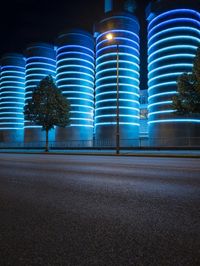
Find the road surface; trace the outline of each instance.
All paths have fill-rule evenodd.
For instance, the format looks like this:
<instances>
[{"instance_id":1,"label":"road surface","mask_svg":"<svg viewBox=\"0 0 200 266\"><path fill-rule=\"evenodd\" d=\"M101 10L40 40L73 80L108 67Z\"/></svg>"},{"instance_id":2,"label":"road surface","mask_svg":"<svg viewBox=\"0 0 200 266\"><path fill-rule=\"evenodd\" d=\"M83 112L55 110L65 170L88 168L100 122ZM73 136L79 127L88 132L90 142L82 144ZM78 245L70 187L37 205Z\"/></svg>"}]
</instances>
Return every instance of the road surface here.
<instances>
[{"instance_id":1,"label":"road surface","mask_svg":"<svg viewBox=\"0 0 200 266\"><path fill-rule=\"evenodd\" d=\"M33 265L52 266L63 265L76 266L80 265L89 266L105 266L110 265L119 266L158 266L184 266L200 266L200 160L183 158L159 158L100 156L58 155L0 154L0 265L26 266Z\"/></svg>"}]
</instances>

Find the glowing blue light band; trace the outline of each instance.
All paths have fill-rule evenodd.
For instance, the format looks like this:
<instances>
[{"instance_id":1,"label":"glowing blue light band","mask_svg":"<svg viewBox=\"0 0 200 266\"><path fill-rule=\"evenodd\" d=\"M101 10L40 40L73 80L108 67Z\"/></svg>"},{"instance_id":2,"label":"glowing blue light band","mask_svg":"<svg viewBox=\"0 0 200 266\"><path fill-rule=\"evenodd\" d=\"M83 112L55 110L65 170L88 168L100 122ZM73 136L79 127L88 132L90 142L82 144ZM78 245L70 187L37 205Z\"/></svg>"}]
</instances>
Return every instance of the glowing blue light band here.
<instances>
[{"instance_id":1,"label":"glowing blue light band","mask_svg":"<svg viewBox=\"0 0 200 266\"><path fill-rule=\"evenodd\" d=\"M138 84L139 84L139 80L136 78L128 76L119 75L119 77L118 75L119 79L123 79L121 78L125 79L129 79L132 80ZM99 78L97 79L96 77L96 82L99 82L105 80L112 79L116 79L116 74L114 77L113 75L111 76Z\"/></svg>"},{"instance_id":2,"label":"glowing blue light band","mask_svg":"<svg viewBox=\"0 0 200 266\"><path fill-rule=\"evenodd\" d=\"M166 110L164 111L158 111L149 113L148 116L149 117L156 114L162 114L169 113L173 113L176 111L174 110Z\"/></svg>"},{"instance_id":3,"label":"glowing blue light band","mask_svg":"<svg viewBox=\"0 0 200 266\"><path fill-rule=\"evenodd\" d=\"M57 59L61 56L69 54L72 55L70 54L75 54L76 55L77 54L86 56L92 59L93 61L94 59L94 57L88 54L81 52L75 51L72 51L68 52L64 52L60 53L57 55Z\"/></svg>"},{"instance_id":4,"label":"glowing blue light band","mask_svg":"<svg viewBox=\"0 0 200 266\"><path fill-rule=\"evenodd\" d=\"M95 116L96 120L97 118L110 117L116 117L116 114L110 114L106 115L101 115ZM139 119L139 116L133 115L132 115L118 114L120 115L118 116L122 118L122 117L126 117L135 118Z\"/></svg>"},{"instance_id":5,"label":"glowing blue light band","mask_svg":"<svg viewBox=\"0 0 200 266\"><path fill-rule=\"evenodd\" d=\"M120 44L120 48L125 48L127 50L128 49L132 50L138 54L139 56L139 48L135 49L137 48L130 46L122 44ZM98 57L98 54L103 52L105 50L106 51L107 50L111 50L111 48L116 49L116 45L111 45L104 47L100 49L98 49L97 54Z\"/></svg>"},{"instance_id":6,"label":"glowing blue light band","mask_svg":"<svg viewBox=\"0 0 200 266\"><path fill-rule=\"evenodd\" d=\"M34 71L40 71L38 72L43 71L44 71L44 68L30 68L25 71L27 77L28 74L27 73ZM47 69L48 71L54 73L55 75L55 70ZM45 65L46 65L46 64L45 63Z\"/></svg>"},{"instance_id":7,"label":"glowing blue light band","mask_svg":"<svg viewBox=\"0 0 200 266\"><path fill-rule=\"evenodd\" d=\"M164 74L156 76L157 77L151 78L149 79L148 83L152 82L154 80L161 78L170 77L174 77L175 75L175 77L179 76L184 72L174 72L172 73Z\"/></svg>"},{"instance_id":8,"label":"glowing blue light band","mask_svg":"<svg viewBox=\"0 0 200 266\"><path fill-rule=\"evenodd\" d=\"M133 95L139 98L140 96L140 95L133 92L125 91L119 91L119 94L128 94ZM105 91L107 92L97 93L99 94L95 96L98 97L104 95L112 94L116 94L116 91Z\"/></svg>"},{"instance_id":9,"label":"glowing blue light band","mask_svg":"<svg viewBox=\"0 0 200 266\"><path fill-rule=\"evenodd\" d=\"M188 45L172 45L174 46L169 46L165 48L159 49L149 55L148 59L150 60L150 58L156 54L170 50L183 49L193 49L194 51L194 55L196 52L197 48L196 46Z\"/></svg>"},{"instance_id":10,"label":"glowing blue light band","mask_svg":"<svg viewBox=\"0 0 200 266\"><path fill-rule=\"evenodd\" d=\"M74 69L72 68L86 69L92 72L93 73L94 73L94 69L92 68L86 67L88 66L78 65L69 64L62 66L58 66L57 68L57 72L62 69L65 68L63 69L67 68L71 68Z\"/></svg>"},{"instance_id":11,"label":"glowing blue light band","mask_svg":"<svg viewBox=\"0 0 200 266\"><path fill-rule=\"evenodd\" d=\"M116 58L117 53L115 52L116 53L112 52L109 52L111 53L107 53L103 55L98 57L96 61L98 62L98 61L103 59L104 58L110 57L111 56L115 56ZM118 52L119 56L123 56L123 55L134 58L135 59L139 62L139 57L138 57L134 55L129 53L119 52L119 54Z\"/></svg>"},{"instance_id":12,"label":"glowing blue light band","mask_svg":"<svg viewBox=\"0 0 200 266\"><path fill-rule=\"evenodd\" d=\"M62 50L68 48L80 48L81 50L84 49L90 51L93 55L94 53L95 52L91 49L90 49L87 47L79 45L65 45L61 47L60 46L57 50L57 53Z\"/></svg>"},{"instance_id":13,"label":"glowing blue light band","mask_svg":"<svg viewBox=\"0 0 200 266\"><path fill-rule=\"evenodd\" d=\"M139 42L139 36L135 33L131 31L126 30L122 30L118 29L116 30L112 30L106 31L98 35L96 39L96 43L98 41L100 37L105 36L110 33L124 33L122 34L127 33L131 35L132 35L138 39Z\"/></svg>"},{"instance_id":14,"label":"glowing blue light band","mask_svg":"<svg viewBox=\"0 0 200 266\"><path fill-rule=\"evenodd\" d=\"M30 57L26 58L26 62L30 61L31 60L41 59L40 60L42 59L43 61L43 59L48 61L52 61L52 62L56 63L56 60L53 59L48 57L40 56L32 56L34 57Z\"/></svg>"},{"instance_id":15,"label":"glowing blue light band","mask_svg":"<svg viewBox=\"0 0 200 266\"><path fill-rule=\"evenodd\" d=\"M92 65L90 66L94 67L94 63L91 62L85 59L79 58L67 58L63 59L59 59L57 62L57 64L60 64L62 62L73 61L86 62L86 63Z\"/></svg>"},{"instance_id":16,"label":"glowing blue light band","mask_svg":"<svg viewBox=\"0 0 200 266\"><path fill-rule=\"evenodd\" d=\"M76 97L69 97L66 99L72 100L76 100L81 101L79 100L87 101L93 103L93 100L91 100L86 98L78 97L80 98Z\"/></svg>"},{"instance_id":17,"label":"glowing blue light band","mask_svg":"<svg viewBox=\"0 0 200 266\"><path fill-rule=\"evenodd\" d=\"M116 67L114 68L109 68L101 70L96 73L96 77L98 77L100 74L105 73L111 71L115 71L116 73ZM138 75L139 78L139 71L133 70L134 69L123 68L119 67L119 72L122 71L128 71L133 73L137 75Z\"/></svg>"},{"instance_id":18,"label":"glowing blue light band","mask_svg":"<svg viewBox=\"0 0 200 266\"><path fill-rule=\"evenodd\" d=\"M115 83L107 83L109 84L99 85L101 86L96 86L96 91L101 88L106 87L115 86L115 88L117 84ZM139 90L139 87L131 84L121 83L119 83L119 86L126 86L134 88L138 90Z\"/></svg>"},{"instance_id":19,"label":"glowing blue light band","mask_svg":"<svg viewBox=\"0 0 200 266\"><path fill-rule=\"evenodd\" d=\"M80 85L73 84L71 85L58 85L59 88L66 88L71 87L69 88L73 87L77 87L80 88L80 86ZM91 87L83 85L81 85L82 88L85 88L93 91L95 90Z\"/></svg>"},{"instance_id":20,"label":"glowing blue light band","mask_svg":"<svg viewBox=\"0 0 200 266\"><path fill-rule=\"evenodd\" d=\"M148 101L149 100L156 97L170 95L174 95L178 93L177 91L170 91L168 92L158 93L148 97Z\"/></svg>"},{"instance_id":21,"label":"glowing blue light band","mask_svg":"<svg viewBox=\"0 0 200 266\"><path fill-rule=\"evenodd\" d=\"M168 15L179 13L190 13L199 17L200 20L200 16L198 12L194 10L190 9L174 9L169 11L168 11L161 14L157 16L149 22L148 27L148 31L150 28L151 24L157 20L162 17L164 17Z\"/></svg>"},{"instance_id":22,"label":"glowing blue light band","mask_svg":"<svg viewBox=\"0 0 200 266\"><path fill-rule=\"evenodd\" d=\"M14 81L5 81L1 82L1 85L4 84L12 83L13 84L13 83L17 84L21 84L24 85L24 82ZM13 85L13 86L14 86L15 85Z\"/></svg>"},{"instance_id":23,"label":"glowing blue light band","mask_svg":"<svg viewBox=\"0 0 200 266\"><path fill-rule=\"evenodd\" d=\"M184 122L188 123L186 122L191 123L191 122L194 123L200 123L200 118L199 120L195 119L162 119L164 120L159 120L149 121L148 124L159 123L175 123L179 122L186 123Z\"/></svg>"},{"instance_id":24,"label":"glowing blue light band","mask_svg":"<svg viewBox=\"0 0 200 266\"><path fill-rule=\"evenodd\" d=\"M116 125L116 122L104 122L100 123L95 123L95 126L106 125ZM136 123L121 122L119 122L119 125L129 125L140 126L140 124Z\"/></svg>"},{"instance_id":25,"label":"glowing blue light band","mask_svg":"<svg viewBox=\"0 0 200 266\"><path fill-rule=\"evenodd\" d=\"M92 78L94 81L94 76L88 73L83 72L79 71L64 71L62 72L57 74L56 77L57 78L60 76L71 74L85 75Z\"/></svg>"},{"instance_id":26,"label":"glowing blue light band","mask_svg":"<svg viewBox=\"0 0 200 266\"><path fill-rule=\"evenodd\" d=\"M95 126L91 125L77 124L70 124L70 127L88 127L92 128Z\"/></svg>"},{"instance_id":27,"label":"glowing blue light band","mask_svg":"<svg viewBox=\"0 0 200 266\"><path fill-rule=\"evenodd\" d=\"M98 70L99 67L104 66L108 64L115 63L116 65L116 60L110 60L107 62L103 62L97 65L96 69ZM139 64L135 63L131 61L125 60L121 60L120 58L119 63L119 64L123 63L130 64L136 66L139 70Z\"/></svg>"},{"instance_id":28,"label":"glowing blue light band","mask_svg":"<svg viewBox=\"0 0 200 266\"><path fill-rule=\"evenodd\" d=\"M150 35L154 30L159 28L167 24L172 24L173 26L173 23L181 22L185 21L194 23L198 25L199 27L200 23L198 20L187 18L176 18L174 19L170 19L166 21L162 22L155 26L150 30L149 31L148 36L150 36Z\"/></svg>"},{"instance_id":29,"label":"glowing blue light band","mask_svg":"<svg viewBox=\"0 0 200 266\"><path fill-rule=\"evenodd\" d=\"M112 98L114 99L110 99L100 100L96 101L96 105L100 103L108 102L112 102L112 101L116 102L116 98ZM121 101L127 102L131 102L138 105L139 106L140 105L138 101L134 100L126 99L119 99L119 103Z\"/></svg>"},{"instance_id":30,"label":"glowing blue light band","mask_svg":"<svg viewBox=\"0 0 200 266\"><path fill-rule=\"evenodd\" d=\"M116 109L117 108L116 105L115 106L103 107L95 108L95 111L103 110ZM126 109L130 110L128 109L133 110L138 112L139 110L139 108L130 107L124 106L119 106L119 109Z\"/></svg>"},{"instance_id":31,"label":"glowing blue light band","mask_svg":"<svg viewBox=\"0 0 200 266\"><path fill-rule=\"evenodd\" d=\"M138 47L139 49L139 46L138 42L131 40L133 39L122 37L114 37L114 41L127 41L132 43ZM106 40L103 40L99 42L96 46L96 49L98 49L98 47L102 44L107 43L109 46L109 42L106 38Z\"/></svg>"},{"instance_id":32,"label":"glowing blue light band","mask_svg":"<svg viewBox=\"0 0 200 266\"><path fill-rule=\"evenodd\" d=\"M92 85L93 88L94 84L92 81L91 81L87 79L79 78L59 78L58 82L67 81L73 81L73 80L77 81L81 81L89 83ZM72 85L73 87L73 84Z\"/></svg>"},{"instance_id":33,"label":"glowing blue light band","mask_svg":"<svg viewBox=\"0 0 200 266\"><path fill-rule=\"evenodd\" d=\"M181 67L189 67L190 68L194 65L190 64L185 64L185 62L183 66L183 64L170 64L156 68L152 69L154 70L149 71L149 75L150 75L155 72L161 70L165 69L170 68L170 70L174 68Z\"/></svg>"},{"instance_id":34,"label":"glowing blue light band","mask_svg":"<svg viewBox=\"0 0 200 266\"><path fill-rule=\"evenodd\" d=\"M34 66L37 65L43 65L47 67L48 66L49 66L55 69L55 64L46 63L42 62L34 62L30 63L27 63L26 66L26 71L29 70L31 71L32 69L33 64ZM43 69L42 67L43 71L47 70L48 72L49 68L47 68L43 67ZM30 67L32 68L29 68Z\"/></svg>"},{"instance_id":35,"label":"glowing blue light band","mask_svg":"<svg viewBox=\"0 0 200 266\"><path fill-rule=\"evenodd\" d=\"M155 46L161 43L170 41L174 40L178 40L180 41L181 39L185 39L197 41L197 43L200 43L200 39L199 38L188 35L189 36L185 35L177 35L179 36L168 37L158 41L154 43L150 46L149 45L148 51L150 52L151 49Z\"/></svg>"},{"instance_id":36,"label":"glowing blue light band","mask_svg":"<svg viewBox=\"0 0 200 266\"><path fill-rule=\"evenodd\" d=\"M172 104L172 101L161 101L163 102L159 102L153 103L149 105L148 104L148 108L152 108L150 107L160 105Z\"/></svg>"},{"instance_id":37,"label":"glowing blue light band","mask_svg":"<svg viewBox=\"0 0 200 266\"><path fill-rule=\"evenodd\" d=\"M185 30L197 33L198 34L200 34L200 32L197 28L191 27L172 27L172 28L160 31L152 36L153 37L149 38L148 43L149 43L156 37L164 33L172 32L175 31L180 30L184 30L185 32Z\"/></svg>"},{"instance_id":38,"label":"glowing blue light band","mask_svg":"<svg viewBox=\"0 0 200 266\"><path fill-rule=\"evenodd\" d=\"M4 70L6 71L1 71L1 75L7 74L22 74L24 77L24 71L8 70ZM15 77L19 77L20 76L16 75Z\"/></svg>"},{"instance_id":39,"label":"glowing blue light band","mask_svg":"<svg viewBox=\"0 0 200 266\"><path fill-rule=\"evenodd\" d=\"M188 57L193 58L196 56L192 54L174 54L172 55L164 56L154 60L149 63L148 67L149 67L156 62L158 62L166 59L177 58L185 58L183 57L187 58Z\"/></svg>"}]
</instances>

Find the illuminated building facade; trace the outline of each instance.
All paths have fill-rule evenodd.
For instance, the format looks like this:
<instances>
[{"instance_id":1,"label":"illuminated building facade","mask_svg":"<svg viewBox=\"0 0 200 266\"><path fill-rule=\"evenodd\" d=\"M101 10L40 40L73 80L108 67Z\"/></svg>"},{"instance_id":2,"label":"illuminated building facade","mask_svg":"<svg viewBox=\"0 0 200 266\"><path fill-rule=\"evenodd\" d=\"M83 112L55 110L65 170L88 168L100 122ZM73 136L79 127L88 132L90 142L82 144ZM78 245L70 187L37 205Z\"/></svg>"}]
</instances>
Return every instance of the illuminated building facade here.
<instances>
[{"instance_id":1,"label":"illuminated building facade","mask_svg":"<svg viewBox=\"0 0 200 266\"><path fill-rule=\"evenodd\" d=\"M23 132L24 125L24 121L23 110L24 104L25 82L25 58L20 54L11 53L9 54L5 54L1 59L1 67L0 90L0 139L1 141L10 143L18 141L19 142L23 142L23 138L24 130Z\"/></svg>"},{"instance_id":2,"label":"illuminated building facade","mask_svg":"<svg viewBox=\"0 0 200 266\"><path fill-rule=\"evenodd\" d=\"M105 15L99 23L95 24L94 36L82 30L71 30L60 34L56 41L56 46L43 43L36 43L29 46L23 55L17 54L7 54L2 57L1 62L0 97L0 142L24 142L38 145L45 140L45 136L40 127L24 120L23 107L31 97L33 91L41 80L48 75L52 75L63 94L69 101L71 106L70 115L70 125L65 128L57 128L51 131L49 140L53 142L58 146L63 147L68 143L72 146L115 146L117 123L119 126L120 146L175 146L200 145L200 117L193 115L183 117L176 114L172 107L172 97L177 95L177 78L184 72L191 72L197 48L200 44L200 7L196 0L153 0L146 10L148 24L148 92L143 88L139 89L140 75L145 77L145 70L140 69L140 56L146 57L144 51L139 52L140 48L139 32L140 28L137 18L133 15L136 7L133 0L123 1L105 0ZM109 34L113 36L110 40L106 37ZM119 3L124 7L116 8Z\"/></svg>"},{"instance_id":3,"label":"illuminated building facade","mask_svg":"<svg viewBox=\"0 0 200 266\"><path fill-rule=\"evenodd\" d=\"M57 86L61 89L64 96L69 100L71 108L70 113L70 126L63 128L56 128L56 141L62 141L66 140L71 141L80 141L80 145L92 146L93 134L94 101L94 39L89 33L79 30L73 30L59 35L56 43L57 45L57 72L56 76Z\"/></svg>"},{"instance_id":4,"label":"illuminated building facade","mask_svg":"<svg viewBox=\"0 0 200 266\"><path fill-rule=\"evenodd\" d=\"M54 46L49 44L43 43L34 43L27 48L25 52L26 60L26 69L25 92L25 105L30 98L31 100L33 90L36 88L40 81L48 75L51 75L55 79L56 69L56 56ZM25 142L37 142L45 140L45 132L41 131L41 127L33 124L29 121L25 121L24 129L25 133ZM54 140L54 133L51 129L50 136L50 140Z\"/></svg>"},{"instance_id":5,"label":"illuminated building facade","mask_svg":"<svg viewBox=\"0 0 200 266\"><path fill-rule=\"evenodd\" d=\"M106 15L96 26L96 75L95 98L95 134L97 143L107 141L114 146L116 137L116 125L117 121L116 117L117 109L117 83L118 81L119 95L119 121L120 143L122 145L137 145L139 136L139 51L139 24L137 18L129 12L112 12L112 8L111 1L106 1ZM107 34L112 34L113 38L111 41L107 39Z\"/></svg>"},{"instance_id":6,"label":"illuminated building facade","mask_svg":"<svg viewBox=\"0 0 200 266\"><path fill-rule=\"evenodd\" d=\"M197 7L196 1L168 1L164 0L152 2L147 9L148 31L148 85L149 103L148 107L149 115L149 136L151 145L173 145L184 145L183 140L190 136L190 141L197 141L194 137L199 137L200 129L200 118L191 115L188 117L178 116L172 108L172 97L177 94L177 78L184 72L191 72L194 58L197 48L200 44L200 14Z\"/></svg>"}]
</instances>

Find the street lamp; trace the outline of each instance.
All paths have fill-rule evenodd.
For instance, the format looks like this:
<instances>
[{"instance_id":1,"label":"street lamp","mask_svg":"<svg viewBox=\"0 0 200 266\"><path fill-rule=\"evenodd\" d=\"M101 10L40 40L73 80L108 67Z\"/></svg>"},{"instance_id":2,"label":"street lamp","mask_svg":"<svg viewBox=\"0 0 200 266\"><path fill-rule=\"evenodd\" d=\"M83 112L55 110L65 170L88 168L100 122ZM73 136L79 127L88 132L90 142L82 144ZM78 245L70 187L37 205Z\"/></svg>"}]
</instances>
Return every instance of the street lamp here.
<instances>
[{"instance_id":1,"label":"street lamp","mask_svg":"<svg viewBox=\"0 0 200 266\"><path fill-rule=\"evenodd\" d=\"M119 45L117 42L116 46L116 50L117 54L116 59L116 91L116 154L119 155L120 147L120 139L119 122ZM113 34L109 33L106 35L107 40L110 41L114 40Z\"/></svg>"}]
</instances>

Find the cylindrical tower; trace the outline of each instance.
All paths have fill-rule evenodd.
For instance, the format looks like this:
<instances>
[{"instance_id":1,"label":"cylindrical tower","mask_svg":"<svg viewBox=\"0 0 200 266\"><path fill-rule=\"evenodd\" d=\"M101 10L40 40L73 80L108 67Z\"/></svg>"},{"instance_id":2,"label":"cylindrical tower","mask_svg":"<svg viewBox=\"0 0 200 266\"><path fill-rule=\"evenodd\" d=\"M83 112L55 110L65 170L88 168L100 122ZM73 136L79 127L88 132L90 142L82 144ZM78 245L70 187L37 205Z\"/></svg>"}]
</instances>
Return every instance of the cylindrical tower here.
<instances>
[{"instance_id":1,"label":"cylindrical tower","mask_svg":"<svg viewBox=\"0 0 200 266\"><path fill-rule=\"evenodd\" d=\"M34 43L27 48L25 52L26 58L26 71L25 94L25 105L32 96L32 91L36 88L40 81L48 75L51 75L55 79L56 69L56 56L54 46L49 44L41 43ZM45 133L42 131L40 126L32 124L28 121L25 121L25 142L32 142L36 144L36 146L40 142L45 140ZM50 141L54 141L54 130L51 130L50 135Z\"/></svg>"},{"instance_id":2,"label":"cylindrical tower","mask_svg":"<svg viewBox=\"0 0 200 266\"><path fill-rule=\"evenodd\" d=\"M200 132L200 119L191 116L189 117L178 116L172 108L172 97L177 94L177 78L184 72L191 72L194 58L197 48L200 43L200 14L197 10L196 1L171 1L164 0L157 1L149 5L147 9L148 31L148 87L149 101L148 105L149 113L149 128L150 144L153 145L177 146L186 144L186 138L191 137L198 137Z\"/></svg>"},{"instance_id":3,"label":"cylindrical tower","mask_svg":"<svg viewBox=\"0 0 200 266\"><path fill-rule=\"evenodd\" d=\"M24 117L23 112L24 103L25 85L24 87L25 81L25 58L20 54L10 53L4 55L1 60L1 68L0 91L0 141L9 143L13 143L13 145L20 144L23 140Z\"/></svg>"},{"instance_id":4,"label":"cylindrical tower","mask_svg":"<svg viewBox=\"0 0 200 266\"><path fill-rule=\"evenodd\" d=\"M87 32L79 30L72 30L59 35L57 42L57 76L56 74L57 85L62 91L64 96L69 100L71 108L70 113L70 125L65 128L56 128L56 141L69 143L73 145L84 145L89 146L92 144L93 136L93 122L94 100L94 41L92 36Z\"/></svg>"},{"instance_id":5,"label":"cylindrical tower","mask_svg":"<svg viewBox=\"0 0 200 266\"><path fill-rule=\"evenodd\" d=\"M109 145L115 146L116 133L117 127L117 85L118 83L119 95L119 124L120 146L137 145L139 132L139 35L139 26L137 18L130 13L127 12L115 13L110 12L96 27L97 36L96 39L96 78L95 101L95 123L96 143L100 145L104 143L109 143ZM111 33L114 40L107 40L106 36Z\"/></svg>"}]
</instances>

